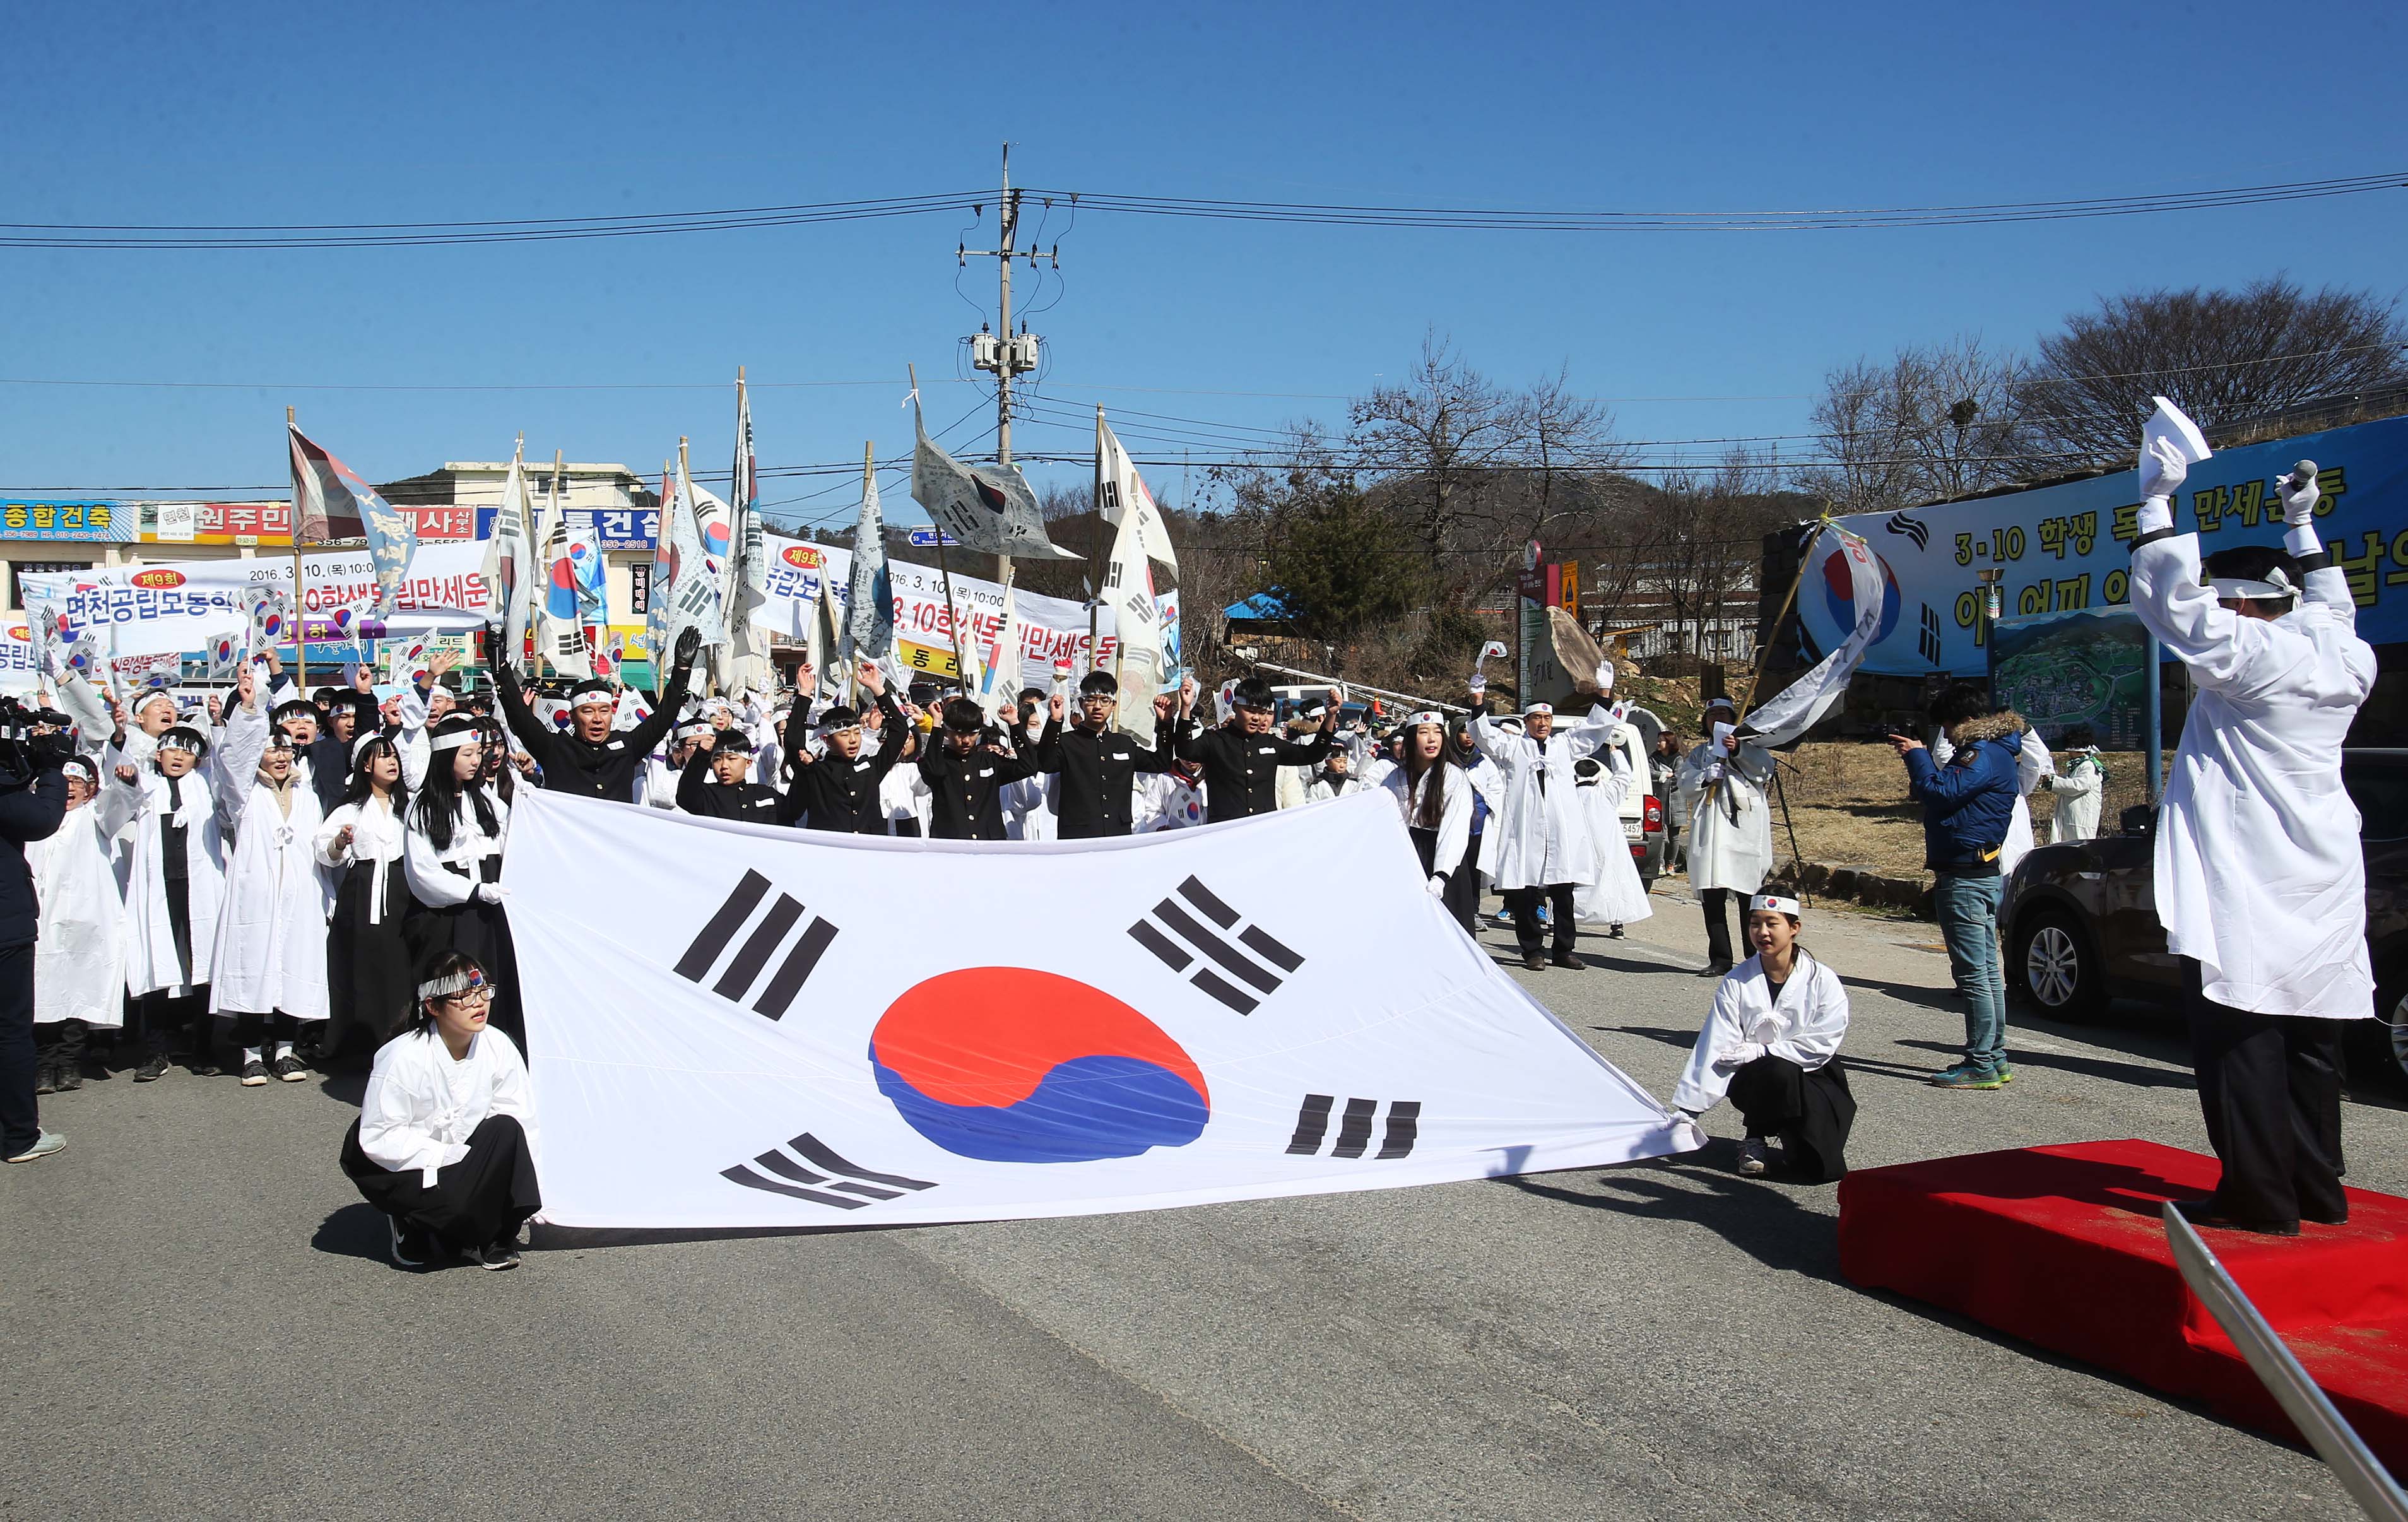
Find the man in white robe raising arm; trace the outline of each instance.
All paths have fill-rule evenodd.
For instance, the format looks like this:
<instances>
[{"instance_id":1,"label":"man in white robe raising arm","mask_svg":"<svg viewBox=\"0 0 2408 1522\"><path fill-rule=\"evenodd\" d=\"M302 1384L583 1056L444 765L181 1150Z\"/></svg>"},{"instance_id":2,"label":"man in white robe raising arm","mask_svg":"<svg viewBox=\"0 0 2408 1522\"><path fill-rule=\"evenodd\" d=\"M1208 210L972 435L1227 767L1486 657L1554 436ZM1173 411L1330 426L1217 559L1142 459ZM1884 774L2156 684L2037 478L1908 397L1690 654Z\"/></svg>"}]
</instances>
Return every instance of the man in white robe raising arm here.
<instances>
[{"instance_id":1,"label":"man in white robe raising arm","mask_svg":"<svg viewBox=\"0 0 2408 1522\"><path fill-rule=\"evenodd\" d=\"M2340 1022L2373 1015L2358 812L2342 784L2343 740L2375 679L2375 654L2355 633L2352 593L2317 538L2312 516L2319 496L2311 462L2276 483L2288 527L2285 550L2242 545L2207 556L2203 578L2196 534L2176 535L2170 498L2186 478L2186 459L2171 440L2157 440L2142 460L2143 503L2131 558L2131 607L2151 633L2187 666L2198 688L2166 787L2155 842L2155 900L2172 951L2186 961L2186 1006L2205 1127L2224 1170L2214 1197L2177 1204L2194 1223L2295 1236L2302 1220L2336 1225L2346 1219L2340 1129Z\"/></svg>"},{"instance_id":2,"label":"man in white robe raising arm","mask_svg":"<svg viewBox=\"0 0 2408 1522\"><path fill-rule=\"evenodd\" d=\"M1506 898L1526 968L1536 971L1549 965L1537 915L1542 897L1547 903L1552 926L1553 966L1573 969L1584 967L1576 952L1575 889L1598 881L1598 847L1592 836L1574 768L1575 762L1594 755L1613 733L1614 722L1603 714L1578 724L1557 725L1551 706L1537 702L1526 704L1520 735L1503 727L1484 713L1484 680L1470 689L1475 716L1470 730L1475 745L1504 773L1502 815L1488 827L1502 830L1497 855L1497 883Z\"/></svg>"}]
</instances>

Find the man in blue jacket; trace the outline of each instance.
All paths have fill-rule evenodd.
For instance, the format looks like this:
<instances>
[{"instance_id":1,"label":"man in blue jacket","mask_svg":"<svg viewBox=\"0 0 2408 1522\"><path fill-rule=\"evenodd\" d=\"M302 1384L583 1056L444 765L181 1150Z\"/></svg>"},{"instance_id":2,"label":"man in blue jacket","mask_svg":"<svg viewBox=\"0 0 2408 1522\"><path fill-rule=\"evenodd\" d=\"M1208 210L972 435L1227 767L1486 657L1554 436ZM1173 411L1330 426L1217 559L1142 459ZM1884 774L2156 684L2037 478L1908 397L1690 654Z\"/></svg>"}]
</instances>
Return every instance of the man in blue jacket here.
<instances>
[{"instance_id":1,"label":"man in blue jacket","mask_svg":"<svg viewBox=\"0 0 2408 1522\"><path fill-rule=\"evenodd\" d=\"M35 984L33 964L36 928L36 890L22 850L24 843L48 838L62 826L66 790L61 767L68 751L55 737L28 739L14 732L22 720L17 712L0 715L13 733L0 740L0 1157L11 1164L37 1160L64 1145L61 1137L39 1127L36 1094L37 1063L33 1035Z\"/></svg>"},{"instance_id":2,"label":"man in blue jacket","mask_svg":"<svg viewBox=\"0 0 2408 1522\"><path fill-rule=\"evenodd\" d=\"M1935 904L1956 990L1967 1000L1965 1057L1930 1079L1935 1087L1995 1090L2013 1078L2004 1053L2005 1002L1998 918L2003 884L1999 859L2017 796L2017 761L2024 721L2011 711L1992 711L1986 693L1978 683L1959 682L1940 693L1928 714L1954 750L1943 766L1913 736L1894 733L1891 740L1907 766L1913 796L1923 804L1928 866L1935 874Z\"/></svg>"}]
</instances>

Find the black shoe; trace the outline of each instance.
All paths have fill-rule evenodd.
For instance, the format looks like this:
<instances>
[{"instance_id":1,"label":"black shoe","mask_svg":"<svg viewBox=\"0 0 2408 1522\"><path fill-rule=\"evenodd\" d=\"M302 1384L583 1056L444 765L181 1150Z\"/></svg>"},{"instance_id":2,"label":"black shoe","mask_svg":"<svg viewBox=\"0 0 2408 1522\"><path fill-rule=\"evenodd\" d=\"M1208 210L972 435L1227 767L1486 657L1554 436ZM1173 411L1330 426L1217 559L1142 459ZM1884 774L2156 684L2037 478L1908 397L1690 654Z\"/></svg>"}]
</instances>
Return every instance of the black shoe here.
<instances>
[{"instance_id":1,"label":"black shoe","mask_svg":"<svg viewBox=\"0 0 2408 1522\"><path fill-rule=\"evenodd\" d=\"M1576 951L1567 949L1555 953L1551 964L1557 968L1577 970L1584 969L1584 964Z\"/></svg>"},{"instance_id":2,"label":"black shoe","mask_svg":"<svg viewBox=\"0 0 2408 1522\"><path fill-rule=\"evenodd\" d=\"M480 1268L489 1271L505 1271L517 1268L523 1260L513 1237L504 1237L476 1250L470 1255Z\"/></svg>"},{"instance_id":3,"label":"black shoe","mask_svg":"<svg viewBox=\"0 0 2408 1522\"><path fill-rule=\"evenodd\" d=\"M37 1063L34 1093L37 1096L52 1094L56 1088L56 1070L53 1064L44 1061Z\"/></svg>"},{"instance_id":4,"label":"black shoe","mask_svg":"<svg viewBox=\"0 0 2408 1522\"><path fill-rule=\"evenodd\" d=\"M1624 924L1620 922L1616 922L1610 925L1607 934L1610 939L1626 939L1626 929Z\"/></svg>"},{"instance_id":5,"label":"black shoe","mask_svg":"<svg viewBox=\"0 0 2408 1522\"><path fill-rule=\"evenodd\" d=\"M1717 978L1727 975L1732 970L1733 964L1726 960L1714 960L1699 970L1698 975Z\"/></svg>"},{"instance_id":6,"label":"black shoe","mask_svg":"<svg viewBox=\"0 0 2408 1522\"><path fill-rule=\"evenodd\" d=\"M2350 1216L2345 1207L2336 1214L2324 1214L2302 1209L2301 1219L2303 1223L2335 1227L2347 1224Z\"/></svg>"},{"instance_id":7,"label":"black shoe","mask_svg":"<svg viewBox=\"0 0 2408 1522\"><path fill-rule=\"evenodd\" d=\"M240 1082L243 1086L263 1086L268 1082L268 1071L265 1063L259 1059L251 1059L244 1063L240 1070Z\"/></svg>"},{"instance_id":8,"label":"black shoe","mask_svg":"<svg viewBox=\"0 0 2408 1522\"><path fill-rule=\"evenodd\" d=\"M405 1229L397 1218L388 1216L390 1256L394 1265L399 1268L415 1269L423 1267L431 1255L431 1247L423 1234L414 1229Z\"/></svg>"},{"instance_id":9,"label":"black shoe","mask_svg":"<svg viewBox=\"0 0 2408 1522\"><path fill-rule=\"evenodd\" d=\"M65 1061L59 1064L54 1072L53 1084L55 1092L63 1093L79 1090L84 1084L80 1061Z\"/></svg>"},{"instance_id":10,"label":"black shoe","mask_svg":"<svg viewBox=\"0 0 2408 1522\"><path fill-rule=\"evenodd\" d=\"M152 1054L143 1059L133 1074L135 1083L147 1083L153 1082L165 1075L169 1067L168 1059L165 1054Z\"/></svg>"},{"instance_id":11,"label":"black shoe","mask_svg":"<svg viewBox=\"0 0 2408 1522\"><path fill-rule=\"evenodd\" d=\"M2214 1198L2174 1200L2176 1212L2195 1227L2233 1230L2276 1237L2297 1237L2300 1234L2299 1222L2253 1222L2229 1218L2219 1213Z\"/></svg>"},{"instance_id":12,"label":"black shoe","mask_svg":"<svg viewBox=\"0 0 2408 1522\"><path fill-rule=\"evenodd\" d=\"M1543 970L1548 965L1546 954L1537 949L1523 953L1524 967L1530 970Z\"/></svg>"},{"instance_id":13,"label":"black shoe","mask_svg":"<svg viewBox=\"0 0 2408 1522\"><path fill-rule=\"evenodd\" d=\"M297 1054L288 1054L277 1058L269 1070L274 1076L284 1082L302 1082L309 1076L309 1067Z\"/></svg>"}]
</instances>

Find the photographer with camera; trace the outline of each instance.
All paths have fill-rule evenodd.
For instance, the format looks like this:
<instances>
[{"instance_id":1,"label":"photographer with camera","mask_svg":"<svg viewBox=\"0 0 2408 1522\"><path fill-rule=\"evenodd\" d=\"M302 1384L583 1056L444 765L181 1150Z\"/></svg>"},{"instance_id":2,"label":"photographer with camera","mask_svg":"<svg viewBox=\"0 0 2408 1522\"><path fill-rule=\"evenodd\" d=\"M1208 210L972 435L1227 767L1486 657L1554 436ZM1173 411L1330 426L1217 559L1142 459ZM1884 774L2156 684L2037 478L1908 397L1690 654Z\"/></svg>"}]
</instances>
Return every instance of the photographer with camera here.
<instances>
[{"instance_id":1,"label":"photographer with camera","mask_svg":"<svg viewBox=\"0 0 2408 1522\"><path fill-rule=\"evenodd\" d=\"M35 1161L63 1148L64 1138L40 1127L36 1093L38 1063L33 1031L35 1006L34 953L37 932L36 894L22 846L48 838L61 826L66 810L63 768L70 745L60 733L35 735L36 716L12 699L0 698L0 840L7 843L0 853L0 1156L11 1163Z\"/></svg>"}]
</instances>

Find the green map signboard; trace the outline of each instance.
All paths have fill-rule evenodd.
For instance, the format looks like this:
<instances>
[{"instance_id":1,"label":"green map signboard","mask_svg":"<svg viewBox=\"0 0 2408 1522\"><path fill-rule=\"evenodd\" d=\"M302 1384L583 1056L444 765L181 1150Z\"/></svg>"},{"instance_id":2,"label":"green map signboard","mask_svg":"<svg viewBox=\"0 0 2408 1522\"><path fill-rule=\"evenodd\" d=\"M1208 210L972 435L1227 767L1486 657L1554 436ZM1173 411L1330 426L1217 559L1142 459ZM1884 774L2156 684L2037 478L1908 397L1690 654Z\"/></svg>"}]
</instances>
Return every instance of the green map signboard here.
<instances>
[{"instance_id":1,"label":"green map signboard","mask_svg":"<svg viewBox=\"0 0 2408 1522\"><path fill-rule=\"evenodd\" d=\"M2090 725L2102 750L2142 749L2144 725L2147 636L2136 617L2125 610L2094 609L2003 620L1990 633L1991 683L1997 701L2022 713L2053 746L2066 728L2077 724Z\"/></svg>"}]
</instances>

